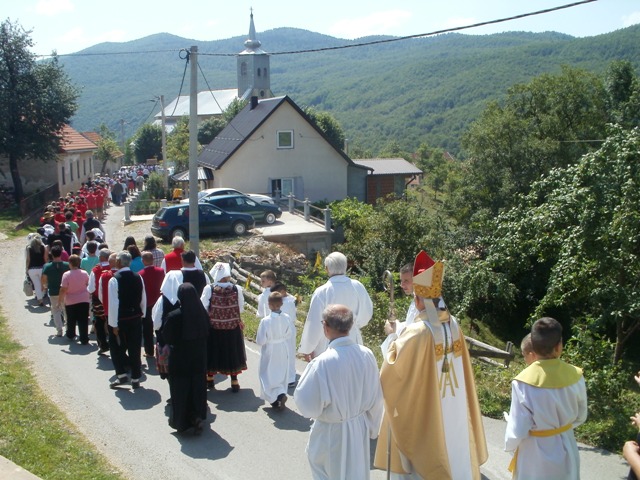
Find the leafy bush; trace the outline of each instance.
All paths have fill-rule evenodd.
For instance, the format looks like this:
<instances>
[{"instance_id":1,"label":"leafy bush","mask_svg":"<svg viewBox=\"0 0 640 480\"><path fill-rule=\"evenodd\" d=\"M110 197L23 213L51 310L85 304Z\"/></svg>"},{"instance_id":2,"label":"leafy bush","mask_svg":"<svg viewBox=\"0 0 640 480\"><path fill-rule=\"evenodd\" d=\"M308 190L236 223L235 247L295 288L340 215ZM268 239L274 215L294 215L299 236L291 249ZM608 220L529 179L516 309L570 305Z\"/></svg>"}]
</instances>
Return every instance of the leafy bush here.
<instances>
[{"instance_id":1,"label":"leafy bush","mask_svg":"<svg viewBox=\"0 0 640 480\"><path fill-rule=\"evenodd\" d=\"M159 200L160 199L167 198L166 193L163 186L164 182L163 178L160 174L156 172L152 172L149 177L146 183L146 192L142 193L148 193L151 198Z\"/></svg>"}]
</instances>

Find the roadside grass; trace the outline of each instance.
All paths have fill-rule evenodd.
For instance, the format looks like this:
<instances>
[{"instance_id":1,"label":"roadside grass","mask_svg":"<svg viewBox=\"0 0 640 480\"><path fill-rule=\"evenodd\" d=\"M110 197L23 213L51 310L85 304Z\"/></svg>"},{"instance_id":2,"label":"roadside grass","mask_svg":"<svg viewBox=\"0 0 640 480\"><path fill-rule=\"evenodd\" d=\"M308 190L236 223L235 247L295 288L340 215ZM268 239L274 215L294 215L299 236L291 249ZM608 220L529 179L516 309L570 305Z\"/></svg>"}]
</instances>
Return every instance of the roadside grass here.
<instances>
[{"instance_id":1,"label":"roadside grass","mask_svg":"<svg viewBox=\"0 0 640 480\"><path fill-rule=\"evenodd\" d=\"M0 424L0 454L34 474L44 479L90 478L99 480L104 479L124 479L125 477L106 461L100 452L81 435L62 413L42 392L30 370L31 366L21 355L22 347L10 337L5 316L0 316L0 416L3 420Z\"/></svg>"},{"instance_id":2,"label":"roadside grass","mask_svg":"<svg viewBox=\"0 0 640 480\"><path fill-rule=\"evenodd\" d=\"M53 402L49 400L39 387L31 371L31 366L22 356L23 347L11 338L5 315L0 315L0 416L3 420L0 424L0 454L34 474L44 479L92 478L97 480L106 479L125 479L123 475L110 465L98 450L80 434ZM12 238L27 235L32 229L15 230L15 226L21 221L17 206L9 209L0 210L0 231Z\"/></svg>"}]
</instances>

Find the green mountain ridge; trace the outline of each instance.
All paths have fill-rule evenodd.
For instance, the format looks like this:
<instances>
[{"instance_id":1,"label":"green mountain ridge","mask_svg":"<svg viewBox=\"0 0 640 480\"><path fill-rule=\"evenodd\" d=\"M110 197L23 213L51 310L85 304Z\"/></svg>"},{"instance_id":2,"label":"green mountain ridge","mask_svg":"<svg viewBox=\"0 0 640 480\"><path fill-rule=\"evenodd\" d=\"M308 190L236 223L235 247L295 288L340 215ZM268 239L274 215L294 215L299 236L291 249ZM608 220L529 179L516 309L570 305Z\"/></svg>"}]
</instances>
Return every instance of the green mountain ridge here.
<instances>
[{"instance_id":1,"label":"green mountain ridge","mask_svg":"<svg viewBox=\"0 0 640 480\"><path fill-rule=\"evenodd\" d=\"M469 35L453 33L358 47L302 53L283 53L354 45L393 37L367 37L354 40L344 40L300 29L284 27L258 33L263 48L271 54L272 91L277 95L288 94L296 103L331 112L341 124L351 144L375 153L393 140L407 150L414 150L422 142L445 148L455 154L460 152L460 136L491 100L499 100L513 84L525 82L540 74L558 72L563 64L602 74L612 60L627 59L640 68L640 25L593 37L577 38L555 32L508 32L490 35ZM180 50L198 45L198 62L204 75L198 77L198 90L236 88L236 54L243 49L244 36L208 42L187 39L166 33L159 33L129 42L99 44L72 55L61 56L60 61L74 83L82 87L79 109L71 124L79 131L93 130L103 122L120 136L122 119L125 123L125 138L129 137L160 109L152 103L156 95L164 94L167 103L177 96L185 74L182 94L188 94L189 73Z\"/></svg>"}]
</instances>

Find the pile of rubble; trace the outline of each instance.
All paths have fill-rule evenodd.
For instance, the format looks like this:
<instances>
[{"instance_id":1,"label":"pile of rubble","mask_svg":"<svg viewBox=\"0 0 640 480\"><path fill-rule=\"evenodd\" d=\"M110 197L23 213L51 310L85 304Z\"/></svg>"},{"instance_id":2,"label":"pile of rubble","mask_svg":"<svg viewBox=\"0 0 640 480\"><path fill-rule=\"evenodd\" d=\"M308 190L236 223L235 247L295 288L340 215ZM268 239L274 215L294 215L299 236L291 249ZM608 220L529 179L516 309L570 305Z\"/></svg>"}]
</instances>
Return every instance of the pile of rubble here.
<instances>
[{"instance_id":1,"label":"pile of rubble","mask_svg":"<svg viewBox=\"0 0 640 480\"><path fill-rule=\"evenodd\" d=\"M258 236L251 236L251 237L239 239L235 244L201 252L200 257L202 261L207 261L212 264L218 261L227 261L232 257L242 266L246 264L253 265L260 265L266 268L278 269L282 269L300 273L304 273L308 268L310 263L304 254L298 252L283 244L269 242Z\"/></svg>"}]
</instances>

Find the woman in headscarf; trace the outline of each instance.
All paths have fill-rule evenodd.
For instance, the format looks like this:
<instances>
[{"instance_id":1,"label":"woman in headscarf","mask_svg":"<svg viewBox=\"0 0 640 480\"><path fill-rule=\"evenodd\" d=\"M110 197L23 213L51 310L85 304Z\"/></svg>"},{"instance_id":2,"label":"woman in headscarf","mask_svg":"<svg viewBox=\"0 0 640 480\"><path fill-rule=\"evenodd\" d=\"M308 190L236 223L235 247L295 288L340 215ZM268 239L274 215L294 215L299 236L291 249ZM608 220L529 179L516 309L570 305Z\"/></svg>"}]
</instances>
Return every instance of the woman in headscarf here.
<instances>
[{"instance_id":1,"label":"woman in headscarf","mask_svg":"<svg viewBox=\"0 0 640 480\"><path fill-rule=\"evenodd\" d=\"M178 299L180 307L169 313L162 329L164 340L171 345L169 360L169 381L171 400L171 411L168 425L182 433L193 426L196 436L202 432L204 420L207 415L207 390L206 381L207 359L207 340L209 328L208 314L200 302L195 287L189 283L184 283L178 287Z\"/></svg>"},{"instance_id":2,"label":"woman in headscarf","mask_svg":"<svg viewBox=\"0 0 640 480\"><path fill-rule=\"evenodd\" d=\"M218 373L230 376L232 393L237 393L240 389L237 376L247 368L246 352L243 333L244 325L239 314L244 310L244 298L241 286L231 284L231 273L229 264L219 262L209 271L214 283L205 287L201 296L202 305L208 310L210 327L209 331L207 384L209 388L214 388L214 375Z\"/></svg>"}]
</instances>

